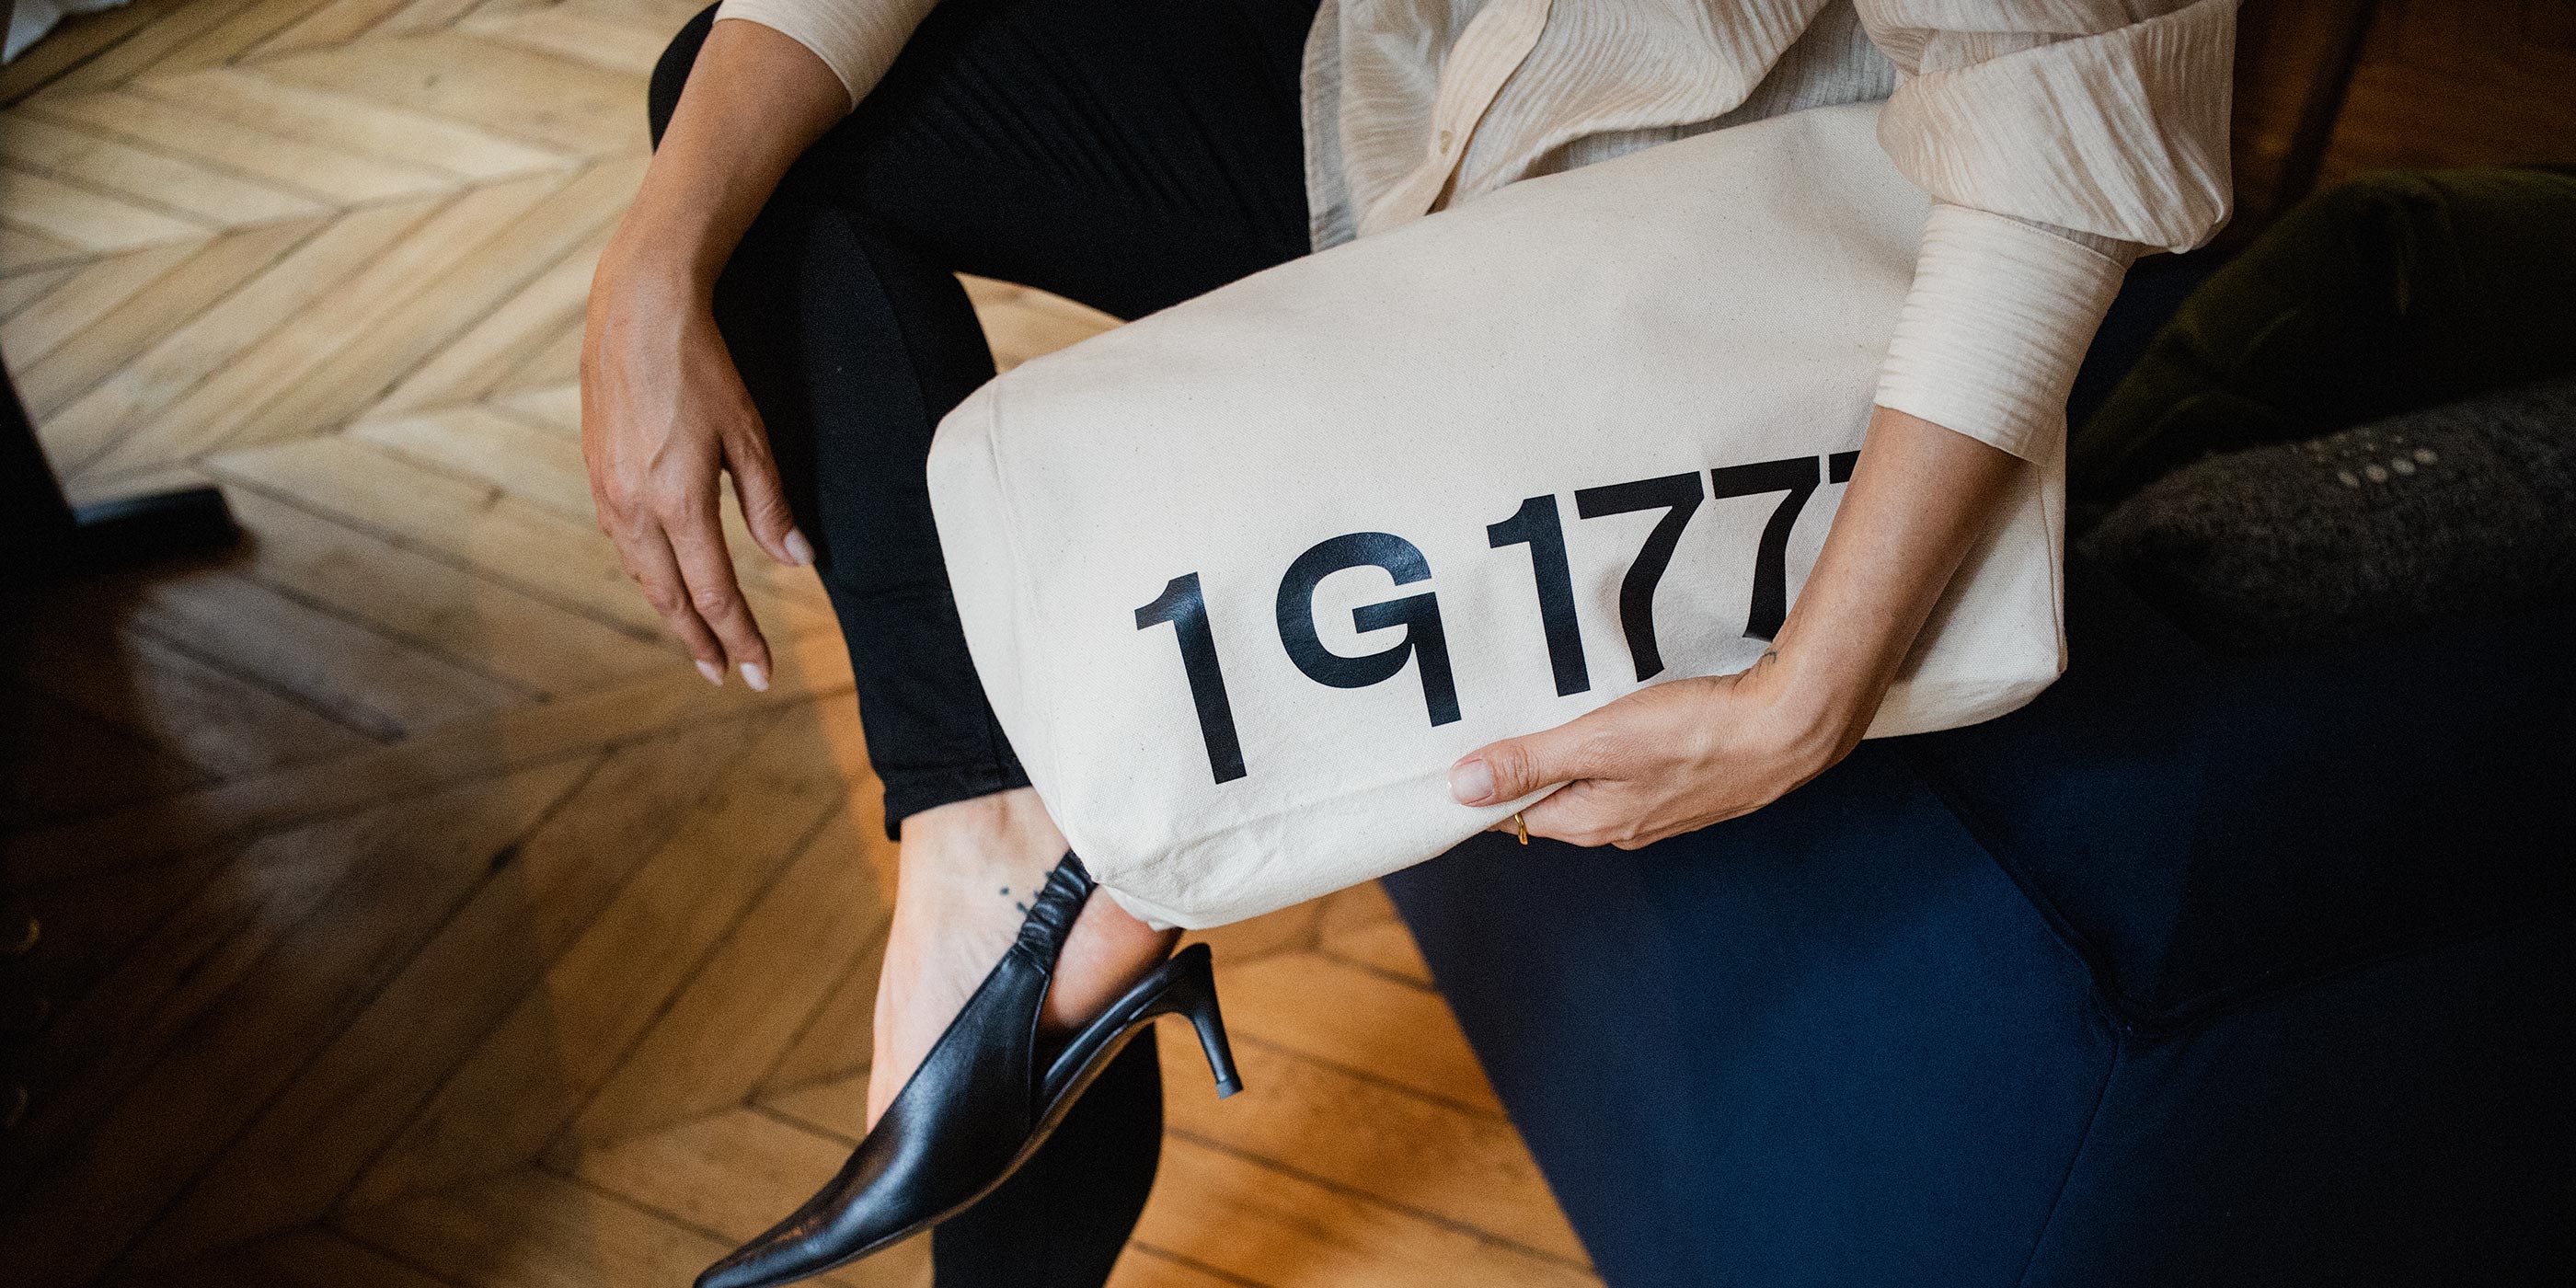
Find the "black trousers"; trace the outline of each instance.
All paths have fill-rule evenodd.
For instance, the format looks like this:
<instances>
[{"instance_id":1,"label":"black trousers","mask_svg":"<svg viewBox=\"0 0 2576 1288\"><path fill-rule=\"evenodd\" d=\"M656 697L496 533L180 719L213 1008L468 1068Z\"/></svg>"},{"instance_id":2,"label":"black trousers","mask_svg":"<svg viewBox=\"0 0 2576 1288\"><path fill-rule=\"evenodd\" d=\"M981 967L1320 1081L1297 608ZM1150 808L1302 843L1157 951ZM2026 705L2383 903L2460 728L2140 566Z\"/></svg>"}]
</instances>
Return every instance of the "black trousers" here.
<instances>
[{"instance_id":1,"label":"black trousers","mask_svg":"<svg viewBox=\"0 0 2576 1288\"><path fill-rule=\"evenodd\" d=\"M951 0L936 7L877 88L799 162L750 231L719 282L718 324L766 426L799 523L811 540L851 656L871 764L885 785L888 829L917 811L1026 784L1027 779L991 712L964 647L928 503L924 466L936 422L994 372L988 346L955 273L972 273L1041 288L1127 319L1160 309L1307 251L1298 68L1316 0ZM653 78L652 119L657 140L712 17L710 10L676 39Z\"/></svg>"},{"instance_id":2,"label":"black trousers","mask_svg":"<svg viewBox=\"0 0 2576 1288\"><path fill-rule=\"evenodd\" d=\"M1128 319L1178 302L1308 250L1298 85L1302 48L1317 0L944 0L863 104L801 159L740 245L717 285L718 325L765 424L801 529L810 537L851 657L870 759L885 786L888 827L923 809L1027 784L967 656L927 498L925 460L937 421L994 372L987 342L955 274L963 271L1039 287ZM1008 1184L932 1236L938 1288L1095 1288L1105 1281L1150 1192L1161 1142L1161 1088L1150 1033L1112 1064L1041 1152ZM710 8L680 32L652 76L650 119L658 142L714 17Z\"/></svg>"}]
</instances>

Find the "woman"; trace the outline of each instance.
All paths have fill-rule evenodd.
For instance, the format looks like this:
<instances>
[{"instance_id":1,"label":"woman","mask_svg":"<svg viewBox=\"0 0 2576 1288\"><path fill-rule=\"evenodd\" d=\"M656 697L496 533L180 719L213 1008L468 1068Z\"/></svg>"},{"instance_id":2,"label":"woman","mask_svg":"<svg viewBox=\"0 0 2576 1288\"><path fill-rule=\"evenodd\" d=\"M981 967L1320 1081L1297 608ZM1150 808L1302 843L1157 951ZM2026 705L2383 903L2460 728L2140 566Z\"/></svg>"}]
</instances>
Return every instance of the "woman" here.
<instances>
[{"instance_id":1,"label":"woman","mask_svg":"<svg viewBox=\"0 0 2576 1288\"><path fill-rule=\"evenodd\" d=\"M1453 794L1472 805L1571 783L1524 814L1532 834L1630 848L1759 808L1848 752L2013 470L2062 446L2062 403L2078 359L2134 256L2199 244L2225 219L2231 0L1145 0L727 0L681 33L654 80L657 155L595 278L584 359L584 438L600 512L627 566L711 681L765 686L770 653L735 584L717 517L719 474L730 474L754 537L773 559L819 567L849 645L872 760L901 846L899 897L880 991L869 1120L885 1109L1019 930L1024 905L1065 848L986 707L948 598L922 468L937 420L993 371L957 271L1023 282L1132 318L1302 253L1386 229L1517 180L1806 106L1887 99L1880 134L1901 169L1935 198L1913 291L1899 319L1859 470L1776 648L1744 675L1660 684L1559 729L1482 748L1452 768ZM1171 938L1095 899L1064 936L1044 1019L1057 1031L1082 1023L1170 953ZM1095 1094L1081 1112L1149 1154L1150 1068L1122 1110ZM1073 1223L1113 1255L1143 1183Z\"/></svg>"}]
</instances>

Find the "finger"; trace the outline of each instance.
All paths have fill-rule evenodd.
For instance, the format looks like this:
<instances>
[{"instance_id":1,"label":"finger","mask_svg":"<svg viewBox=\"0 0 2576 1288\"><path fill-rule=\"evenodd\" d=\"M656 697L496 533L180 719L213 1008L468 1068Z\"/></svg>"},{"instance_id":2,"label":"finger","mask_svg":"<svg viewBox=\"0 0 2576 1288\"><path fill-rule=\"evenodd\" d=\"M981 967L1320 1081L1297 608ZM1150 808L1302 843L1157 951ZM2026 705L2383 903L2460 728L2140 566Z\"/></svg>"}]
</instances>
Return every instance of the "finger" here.
<instances>
[{"instance_id":1,"label":"finger","mask_svg":"<svg viewBox=\"0 0 2576 1288\"><path fill-rule=\"evenodd\" d=\"M722 644L725 654L754 691L767 691L772 656L742 594L722 536L716 492L709 485L663 518L671 549L687 587L689 605Z\"/></svg>"},{"instance_id":2,"label":"finger","mask_svg":"<svg viewBox=\"0 0 2576 1288\"><path fill-rule=\"evenodd\" d=\"M685 582L665 534L648 520L622 525L613 531L622 564L641 588L647 600L692 655L699 671L711 684L721 686L725 674L723 646L692 606Z\"/></svg>"},{"instance_id":3,"label":"finger","mask_svg":"<svg viewBox=\"0 0 2576 1288\"><path fill-rule=\"evenodd\" d=\"M1521 817L1531 835L1588 847L1614 843L1621 830L1617 825L1618 802L1606 799L1596 784L1577 781L1522 810Z\"/></svg>"},{"instance_id":4,"label":"finger","mask_svg":"<svg viewBox=\"0 0 2576 1288\"><path fill-rule=\"evenodd\" d=\"M1594 716L1587 716L1551 730L1494 743L1469 754L1453 765L1449 775L1453 798L1466 805L1487 805L1517 799L1549 786L1589 776L1595 759L1592 755Z\"/></svg>"},{"instance_id":5,"label":"finger","mask_svg":"<svg viewBox=\"0 0 2576 1288\"><path fill-rule=\"evenodd\" d=\"M728 439L725 448L728 467L745 521L754 538L772 558L792 566L812 565L815 553L808 539L798 530L764 432L756 424L747 432Z\"/></svg>"}]
</instances>

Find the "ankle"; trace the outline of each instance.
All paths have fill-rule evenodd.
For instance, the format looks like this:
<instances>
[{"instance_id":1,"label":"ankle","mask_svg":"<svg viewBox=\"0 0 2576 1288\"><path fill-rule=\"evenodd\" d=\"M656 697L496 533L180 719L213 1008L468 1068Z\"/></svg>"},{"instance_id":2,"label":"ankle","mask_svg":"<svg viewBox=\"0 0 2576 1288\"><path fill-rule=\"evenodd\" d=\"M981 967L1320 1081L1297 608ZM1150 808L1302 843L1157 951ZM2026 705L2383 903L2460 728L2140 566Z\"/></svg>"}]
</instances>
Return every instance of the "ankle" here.
<instances>
[{"instance_id":1,"label":"ankle","mask_svg":"<svg viewBox=\"0 0 2576 1288\"><path fill-rule=\"evenodd\" d=\"M1065 853L1068 844L1031 789L1020 788L944 805L909 816L901 823L898 868L899 881L936 887L960 884L983 885L998 880L1034 887Z\"/></svg>"},{"instance_id":2,"label":"ankle","mask_svg":"<svg viewBox=\"0 0 2576 1288\"><path fill-rule=\"evenodd\" d=\"M1105 892L1095 891L1071 929L1042 1013L1042 1024L1052 1032L1071 1028L1091 1020L1137 980L1171 955L1181 938L1178 929L1159 930L1125 912Z\"/></svg>"}]
</instances>

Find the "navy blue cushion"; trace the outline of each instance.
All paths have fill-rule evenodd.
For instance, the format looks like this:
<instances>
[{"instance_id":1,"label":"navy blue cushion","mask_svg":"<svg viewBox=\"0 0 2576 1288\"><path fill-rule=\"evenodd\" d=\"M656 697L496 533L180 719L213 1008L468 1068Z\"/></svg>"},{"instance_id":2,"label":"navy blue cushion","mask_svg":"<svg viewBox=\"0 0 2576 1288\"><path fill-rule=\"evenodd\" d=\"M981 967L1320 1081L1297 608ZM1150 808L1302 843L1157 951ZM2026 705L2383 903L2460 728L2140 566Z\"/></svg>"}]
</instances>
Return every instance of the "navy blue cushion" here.
<instances>
[{"instance_id":1,"label":"navy blue cushion","mask_svg":"<svg viewBox=\"0 0 2576 1288\"><path fill-rule=\"evenodd\" d=\"M2007 877L1891 747L1869 743L1831 773L1760 813L1629 854L1489 834L1387 881L1495 1085L1608 1283L1621 1288L2010 1284L2032 1253L2112 1067L2116 1039L2092 1005L2088 973Z\"/></svg>"},{"instance_id":2,"label":"navy blue cushion","mask_svg":"<svg viewBox=\"0 0 2576 1288\"><path fill-rule=\"evenodd\" d=\"M2115 1012L2133 1026L2173 1026L2215 1007L2489 925L2565 906L2576 886L2568 799L2576 790L2576 683L2563 659L2576 635L2576 608L2459 623L2439 633L2253 657L2208 654L2111 580L2077 573L2070 590L2072 670L2029 709L1983 725L1904 741L1906 751L1964 822L2091 965Z\"/></svg>"}]
</instances>

